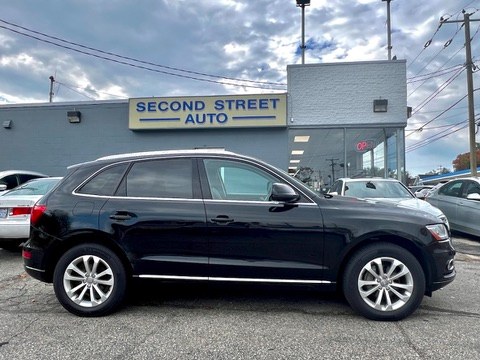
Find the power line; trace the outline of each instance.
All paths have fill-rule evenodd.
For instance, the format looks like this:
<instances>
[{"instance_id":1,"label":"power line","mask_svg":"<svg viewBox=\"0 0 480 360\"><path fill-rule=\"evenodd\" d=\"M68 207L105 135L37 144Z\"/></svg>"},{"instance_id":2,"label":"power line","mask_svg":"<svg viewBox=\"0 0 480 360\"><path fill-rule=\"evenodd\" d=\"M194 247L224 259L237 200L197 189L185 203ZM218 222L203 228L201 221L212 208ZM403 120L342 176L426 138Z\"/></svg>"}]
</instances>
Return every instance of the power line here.
<instances>
[{"instance_id":1,"label":"power line","mask_svg":"<svg viewBox=\"0 0 480 360\"><path fill-rule=\"evenodd\" d=\"M266 82L243 79L231 78L180 69L144 61L104 51L68 41L19 26L1 19L0 21L7 24L50 39L55 41L47 40L40 37L1 25L0 28L52 45L79 53L115 63L162 74L199 81L231 86L237 86L253 88L274 90L272 87L283 87L277 90L285 90L286 84L282 83ZM168 71L151 68L148 66L153 66L163 68L180 72L208 77L211 77L228 80L226 81L221 81L209 79L205 79L187 75L175 73ZM81 49L66 45L60 44L54 41L61 42L81 48ZM106 56L112 56L123 60L118 60ZM134 64L130 62L136 62L143 65ZM91 51L98 52L99 54L92 53Z\"/></svg>"},{"instance_id":2,"label":"power line","mask_svg":"<svg viewBox=\"0 0 480 360\"><path fill-rule=\"evenodd\" d=\"M407 146L405 151L406 153L417 150L441 139L449 136L459 131L468 127L468 119L455 124L444 130L409 146ZM461 124L465 124L456 130L450 131Z\"/></svg>"},{"instance_id":3,"label":"power line","mask_svg":"<svg viewBox=\"0 0 480 360\"><path fill-rule=\"evenodd\" d=\"M466 68L462 67L453 75L448 79L441 85L430 95L424 100L413 110L412 115L413 116L414 115L421 109L425 106L437 96L455 80L465 69Z\"/></svg>"},{"instance_id":4,"label":"power line","mask_svg":"<svg viewBox=\"0 0 480 360\"><path fill-rule=\"evenodd\" d=\"M441 116L454 107L464 99L468 96L466 95L468 94L464 95L464 96L444 110L439 114L418 128L417 131L421 131L423 128L424 127L429 124L436 120ZM405 136L406 138L414 133L411 133ZM480 89L480 88L477 88L473 90L476 91Z\"/></svg>"},{"instance_id":5,"label":"power line","mask_svg":"<svg viewBox=\"0 0 480 360\"><path fill-rule=\"evenodd\" d=\"M459 64L442 70L438 70L433 72L421 75L414 76L410 78L407 78L407 84L410 84L421 81L425 81L433 78L445 75L458 70L459 68L463 67L463 64Z\"/></svg>"}]
</instances>

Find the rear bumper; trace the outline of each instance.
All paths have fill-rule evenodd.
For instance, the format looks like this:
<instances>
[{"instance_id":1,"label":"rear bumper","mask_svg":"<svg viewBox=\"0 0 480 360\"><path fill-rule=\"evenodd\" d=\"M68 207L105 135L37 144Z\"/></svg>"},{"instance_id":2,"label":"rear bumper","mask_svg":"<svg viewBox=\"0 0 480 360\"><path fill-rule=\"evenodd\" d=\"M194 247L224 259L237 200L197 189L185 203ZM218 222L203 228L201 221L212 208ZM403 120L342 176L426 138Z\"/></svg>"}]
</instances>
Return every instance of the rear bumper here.
<instances>
[{"instance_id":1,"label":"rear bumper","mask_svg":"<svg viewBox=\"0 0 480 360\"><path fill-rule=\"evenodd\" d=\"M38 280L45 282L52 283L52 275L47 271L45 254L44 249L33 246L32 245L30 240L23 244L23 254L24 268L27 273L32 277Z\"/></svg>"},{"instance_id":2,"label":"rear bumper","mask_svg":"<svg viewBox=\"0 0 480 360\"><path fill-rule=\"evenodd\" d=\"M23 224L0 222L0 241L3 239L28 239L30 232L30 227L29 223Z\"/></svg>"}]
</instances>

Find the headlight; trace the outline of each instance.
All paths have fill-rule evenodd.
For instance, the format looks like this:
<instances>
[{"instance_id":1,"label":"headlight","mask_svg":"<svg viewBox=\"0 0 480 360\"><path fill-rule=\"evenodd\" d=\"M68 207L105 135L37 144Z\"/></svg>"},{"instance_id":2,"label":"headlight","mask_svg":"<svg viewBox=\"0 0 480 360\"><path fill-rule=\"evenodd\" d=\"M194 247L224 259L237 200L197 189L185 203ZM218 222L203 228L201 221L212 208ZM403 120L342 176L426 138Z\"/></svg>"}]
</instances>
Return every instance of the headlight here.
<instances>
[{"instance_id":1,"label":"headlight","mask_svg":"<svg viewBox=\"0 0 480 360\"><path fill-rule=\"evenodd\" d=\"M443 214L438 217L444 222L448 229L450 229L449 222L447 218L444 214Z\"/></svg>"},{"instance_id":2,"label":"headlight","mask_svg":"<svg viewBox=\"0 0 480 360\"><path fill-rule=\"evenodd\" d=\"M435 239L439 241L445 240L449 239L449 235L448 230L445 224L437 224L433 225L427 225L426 227Z\"/></svg>"}]
</instances>

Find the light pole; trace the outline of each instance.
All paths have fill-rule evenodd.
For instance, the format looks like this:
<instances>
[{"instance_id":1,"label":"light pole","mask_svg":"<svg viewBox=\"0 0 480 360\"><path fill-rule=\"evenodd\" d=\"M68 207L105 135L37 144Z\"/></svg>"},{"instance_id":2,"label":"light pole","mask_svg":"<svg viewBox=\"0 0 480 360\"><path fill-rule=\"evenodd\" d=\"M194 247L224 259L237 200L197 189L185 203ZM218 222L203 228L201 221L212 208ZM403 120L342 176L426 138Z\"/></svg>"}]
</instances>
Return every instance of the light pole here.
<instances>
[{"instance_id":1,"label":"light pole","mask_svg":"<svg viewBox=\"0 0 480 360\"><path fill-rule=\"evenodd\" d=\"M296 0L296 5L297 7L301 7L302 11L302 42L301 46L302 52L302 64L305 64L305 6L309 6L310 4L310 0Z\"/></svg>"}]
</instances>

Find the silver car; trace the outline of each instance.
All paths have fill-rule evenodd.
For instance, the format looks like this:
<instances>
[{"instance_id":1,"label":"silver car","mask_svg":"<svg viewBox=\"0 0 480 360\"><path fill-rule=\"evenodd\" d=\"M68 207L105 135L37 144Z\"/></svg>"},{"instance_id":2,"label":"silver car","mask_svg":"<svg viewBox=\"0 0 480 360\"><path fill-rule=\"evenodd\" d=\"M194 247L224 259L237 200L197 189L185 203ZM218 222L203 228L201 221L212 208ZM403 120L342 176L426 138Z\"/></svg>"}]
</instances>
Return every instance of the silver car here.
<instances>
[{"instance_id":1,"label":"silver car","mask_svg":"<svg viewBox=\"0 0 480 360\"><path fill-rule=\"evenodd\" d=\"M24 170L7 170L3 171L0 171L0 195L6 191L14 188L22 184L31 179L48 177L47 175L40 173L32 171Z\"/></svg>"},{"instance_id":2,"label":"silver car","mask_svg":"<svg viewBox=\"0 0 480 360\"><path fill-rule=\"evenodd\" d=\"M328 194L347 196L366 199L373 201L393 204L397 206L419 210L427 212L439 218L449 227L449 218L438 208L425 201L418 198L402 183L396 179L374 178L341 178L335 181Z\"/></svg>"},{"instance_id":3,"label":"silver car","mask_svg":"<svg viewBox=\"0 0 480 360\"><path fill-rule=\"evenodd\" d=\"M9 249L13 249L18 248L19 244L28 238L30 233L30 215L33 205L44 195L59 182L61 178L57 177L50 177L48 178L39 178L28 181L12 190L4 192L0 197L0 248Z\"/></svg>"},{"instance_id":4,"label":"silver car","mask_svg":"<svg viewBox=\"0 0 480 360\"><path fill-rule=\"evenodd\" d=\"M448 218L450 223L451 229L476 236L480 236L480 177L470 177L451 181L436 189L427 196L426 201L442 210Z\"/></svg>"}]
</instances>

